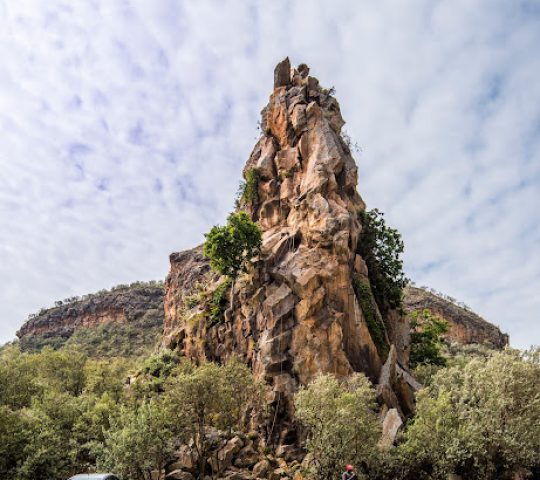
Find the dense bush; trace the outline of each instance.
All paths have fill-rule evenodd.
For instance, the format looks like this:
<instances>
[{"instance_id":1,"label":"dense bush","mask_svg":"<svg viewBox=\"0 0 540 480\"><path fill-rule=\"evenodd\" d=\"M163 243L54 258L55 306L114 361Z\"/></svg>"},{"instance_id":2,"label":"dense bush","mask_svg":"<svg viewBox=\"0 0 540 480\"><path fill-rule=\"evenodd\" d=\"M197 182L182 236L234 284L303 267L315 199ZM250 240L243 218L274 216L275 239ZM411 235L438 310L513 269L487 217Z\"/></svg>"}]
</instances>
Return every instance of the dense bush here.
<instances>
[{"instance_id":1,"label":"dense bush","mask_svg":"<svg viewBox=\"0 0 540 480\"><path fill-rule=\"evenodd\" d=\"M430 386L418 393L416 417L406 433L406 441L399 449L414 476L408 478L429 479L445 479L449 473L456 473L465 478L474 478L480 480L492 480L504 478L517 468L523 468L540 475L540 385L540 366L536 350L533 354L522 355L515 351L500 352L486 358L476 358L463 365L441 369L433 378Z\"/></svg>"},{"instance_id":2,"label":"dense bush","mask_svg":"<svg viewBox=\"0 0 540 480\"><path fill-rule=\"evenodd\" d=\"M340 383L335 377L328 375L320 376L306 388L300 390L295 397L296 417L308 428L307 450L313 455L312 472L318 479L338 478L345 464L353 463L359 472L362 468L367 469L374 457L376 444L380 437L380 425L374 412L375 402L375 392L368 379L362 374L354 374L348 381Z\"/></svg>"},{"instance_id":3,"label":"dense bush","mask_svg":"<svg viewBox=\"0 0 540 480\"><path fill-rule=\"evenodd\" d=\"M103 430L107 429L119 402L124 396L123 379L129 366L127 360L90 360L82 353L72 348L55 351L48 349L36 354L22 353L16 346L3 350L0 360L0 478L14 478L18 480L29 480L51 478L64 478L95 465L96 457L95 446L103 442Z\"/></svg>"},{"instance_id":4,"label":"dense bush","mask_svg":"<svg viewBox=\"0 0 540 480\"><path fill-rule=\"evenodd\" d=\"M118 416L113 418L110 427L105 433L105 438L98 455L98 465L100 471L113 471L124 479L143 480L153 480L153 470L161 471L167 462L171 461L175 447L174 440L177 429L173 422L169 418L159 399L153 398L143 401L136 409L125 406L121 408Z\"/></svg>"},{"instance_id":5,"label":"dense bush","mask_svg":"<svg viewBox=\"0 0 540 480\"><path fill-rule=\"evenodd\" d=\"M164 351L147 359L139 365L128 359L92 359L74 348L66 348L56 351L47 348L39 353L22 353L15 345L4 349L0 357L0 478L22 480L67 478L73 474L101 468L121 473L123 480L149 480L153 470L159 470L169 460L174 449L191 438L195 438L195 447L204 454L209 447L205 429L212 426L228 431L244 426L244 414L248 408L260 407L263 390L248 368L233 360L225 366L207 364L197 367L170 351ZM128 387L125 382L128 372L138 368L135 384Z\"/></svg>"},{"instance_id":6,"label":"dense bush","mask_svg":"<svg viewBox=\"0 0 540 480\"><path fill-rule=\"evenodd\" d=\"M404 250L404 246L401 236L397 230L386 225L384 214L377 209L361 212L359 218L362 228L357 247L357 251L365 261L368 267L370 284L376 301L382 313L391 308L401 308L402 303L402 292L407 283L403 270L403 263L401 256Z\"/></svg>"}]
</instances>

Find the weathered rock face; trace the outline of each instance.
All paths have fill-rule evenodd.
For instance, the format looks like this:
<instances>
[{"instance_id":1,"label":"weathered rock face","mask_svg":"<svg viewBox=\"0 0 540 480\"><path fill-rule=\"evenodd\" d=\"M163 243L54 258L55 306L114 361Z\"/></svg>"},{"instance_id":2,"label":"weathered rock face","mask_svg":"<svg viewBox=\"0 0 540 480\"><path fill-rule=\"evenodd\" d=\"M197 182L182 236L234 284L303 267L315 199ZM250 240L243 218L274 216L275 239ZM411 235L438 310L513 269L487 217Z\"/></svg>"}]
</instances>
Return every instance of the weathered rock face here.
<instances>
[{"instance_id":1,"label":"weathered rock face","mask_svg":"<svg viewBox=\"0 0 540 480\"><path fill-rule=\"evenodd\" d=\"M483 344L495 348L503 348L508 345L509 341L508 335L501 332L499 328L485 320L474 312L459 306L439 296L421 288L411 287L406 287L404 297L404 307L406 311L411 312L417 310L429 309L433 315L439 316L446 320L450 326L449 332L445 335L447 340L461 344Z\"/></svg>"},{"instance_id":2,"label":"weathered rock face","mask_svg":"<svg viewBox=\"0 0 540 480\"><path fill-rule=\"evenodd\" d=\"M275 407L290 409L292 394L300 384L305 385L321 372L343 377L355 371L365 372L376 383L390 343L398 348L397 357L406 368L408 349L408 330L397 326L403 319L393 310L382 316L372 300L378 318L397 325L392 333L386 329L384 345L375 345L363 312L353 290L353 277L358 276L368 283L365 263L356 253L361 227L357 216L366 208L357 191L357 166L340 134L343 122L338 101L313 78L304 64L300 70L291 69L287 58L276 67L274 89L268 104L262 111L262 133L244 169L244 177L248 179L257 173L256 198L246 201L244 207L263 230L262 252L251 273L237 280L231 305L220 323L211 325L203 305L193 306L193 295L197 294L196 283L205 284L207 296L216 288L217 278L209 271L199 249L171 255L171 272L166 282L165 319L165 346L182 349L187 356L199 361L206 359L224 362L230 355L238 355L273 386Z\"/></svg>"},{"instance_id":3,"label":"weathered rock face","mask_svg":"<svg viewBox=\"0 0 540 480\"><path fill-rule=\"evenodd\" d=\"M112 324L122 325L135 323L140 329L155 327L161 329L163 314L163 285L138 283L128 287L118 287L110 291L105 291L65 303L59 302L57 306L40 312L30 317L17 333L23 349L39 348L46 345L60 347L79 329L93 329L101 325ZM139 322L144 316L145 322Z\"/></svg>"},{"instance_id":4,"label":"weathered rock face","mask_svg":"<svg viewBox=\"0 0 540 480\"><path fill-rule=\"evenodd\" d=\"M191 250L171 254L169 258L171 267L165 283L164 308L165 312L164 331L164 343L167 348L175 349L183 341L187 331L185 321L189 316L189 302L186 301L190 295L194 295L216 276L212 274L208 261L202 256L202 247L199 246Z\"/></svg>"}]
</instances>

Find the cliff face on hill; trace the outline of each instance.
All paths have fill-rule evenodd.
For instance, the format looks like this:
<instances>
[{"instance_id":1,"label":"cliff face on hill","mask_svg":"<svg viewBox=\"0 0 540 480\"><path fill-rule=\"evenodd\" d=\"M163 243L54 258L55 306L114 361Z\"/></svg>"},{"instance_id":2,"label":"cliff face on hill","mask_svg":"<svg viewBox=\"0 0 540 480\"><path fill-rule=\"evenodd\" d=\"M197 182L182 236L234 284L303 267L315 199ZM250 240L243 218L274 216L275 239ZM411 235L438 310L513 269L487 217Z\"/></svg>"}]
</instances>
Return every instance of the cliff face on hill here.
<instances>
[{"instance_id":1,"label":"cliff face on hill","mask_svg":"<svg viewBox=\"0 0 540 480\"><path fill-rule=\"evenodd\" d=\"M449 323L450 329L445 336L449 341L461 344L481 344L499 349L505 347L509 342L509 338L507 334L502 333L500 329L494 325L488 322L474 312L459 306L443 298L424 289L413 287L406 287L404 297L404 308L408 313L417 310L429 309L433 315L441 317Z\"/></svg>"},{"instance_id":2,"label":"cliff face on hill","mask_svg":"<svg viewBox=\"0 0 540 480\"><path fill-rule=\"evenodd\" d=\"M22 348L26 350L35 350L47 345L57 348L74 341L83 342L88 332L100 330L106 335L129 336L131 330L132 342L146 343L152 339L151 333L161 333L163 321L163 286L159 284L146 284L140 283L124 287L98 293L65 303L59 302L56 307L43 310L29 318L17 333ZM122 345L123 352L129 354L129 348ZM99 343L99 337L91 339L95 343ZM104 336L101 340L104 344L108 339ZM137 334L143 337L135 342ZM125 339L126 343L130 341L129 337ZM119 337L118 342L123 340Z\"/></svg>"},{"instance_id":3,"label":"cliff face on hill","mask_svg":"<svg viewBox=\"0 0 540 480\"><path fill-rule=\"evenodd\" d=\"M273 92L262 114L262 134L244 168L245 182L252 182L252 196L243 205L264 233L261 256L250 272L236 281L232 301L224 313L223 322L211 322L205 303L223 280L210 272L198 249L171 256L171 271L166 283L164 344L172 348L177 348L196 361L208 360L224 361L232 355L238 356L253 368L254 372L272 385L274 394L272 404L285 419L292 410L292 393L320 373L332 373L342 378L356 371L364 372L375 382L379 381L383 365L388 358L406 368L409 344L407 320L392 309L381 313L372 296L367 301L371 315L383 334L376 343L353 287L353 280L369 286L367 266L356 250L361 229L358 215L366 208L357 190L357 167L347 144L340 135L343 122L337 100L312 77L306 65L291 69L288 58L276 67ZM400 404L410 404L410 387L404 384L387 396L396 405L399 397L406 397ZM391 378L392 387L404 379ZM199 273L205 280L196 280Z\"/></svg>"}]
</instances>

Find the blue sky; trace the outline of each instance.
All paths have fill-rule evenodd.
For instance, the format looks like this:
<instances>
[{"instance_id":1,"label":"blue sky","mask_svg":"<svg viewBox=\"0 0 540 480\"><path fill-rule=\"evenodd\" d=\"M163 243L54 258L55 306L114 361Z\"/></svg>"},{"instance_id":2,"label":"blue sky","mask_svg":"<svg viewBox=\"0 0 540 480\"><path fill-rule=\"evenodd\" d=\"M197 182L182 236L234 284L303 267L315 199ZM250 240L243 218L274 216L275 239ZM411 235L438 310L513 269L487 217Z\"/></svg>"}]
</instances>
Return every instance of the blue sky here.
<instances>
[{"instance_id":1,"label":"blue sky","mask_svg":"<svg viewBox=\"0 0 540 480\"><path fill-rule=\"evenodd\" d=\"M245 1L0 0L0 343L11 339L28 314L61 299L132 281L164 278L168 270L168 253L196 246L213 224L223 222L231 208L243 166L258 135L256 124L272 88L273 66L287 54L295 64L306 62L323 85L335 87L349 135L362 147L356 158L360 171L359 190L369 206L384 210L388 223L401 230L406 245L405 264L408 275L420 285L428 285L462 301L510 334L512 344L521 347L540 343L540 213L540 2L504 0Z\"/></svg>"}]
</instances>

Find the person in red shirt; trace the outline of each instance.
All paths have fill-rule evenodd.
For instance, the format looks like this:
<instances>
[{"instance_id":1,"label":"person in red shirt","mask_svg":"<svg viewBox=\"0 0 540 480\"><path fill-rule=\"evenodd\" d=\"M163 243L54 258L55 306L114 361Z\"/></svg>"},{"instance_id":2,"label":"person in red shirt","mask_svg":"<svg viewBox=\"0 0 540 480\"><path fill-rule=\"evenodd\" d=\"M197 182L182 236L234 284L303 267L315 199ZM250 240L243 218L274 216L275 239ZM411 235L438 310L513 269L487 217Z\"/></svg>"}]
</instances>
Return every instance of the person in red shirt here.
<instances>
[{"instance_id":1,"label":"person in red shirt","mask_svg":"<svg viewBox=\"0 0 540 480\"><path fill-rule=\"evenodd\" d=\"M352 465L348 464L350 465L347 465L345 471L342 475L342 480L357 480L358 477L357 476Z\"/></svg>"}]
</instances>

